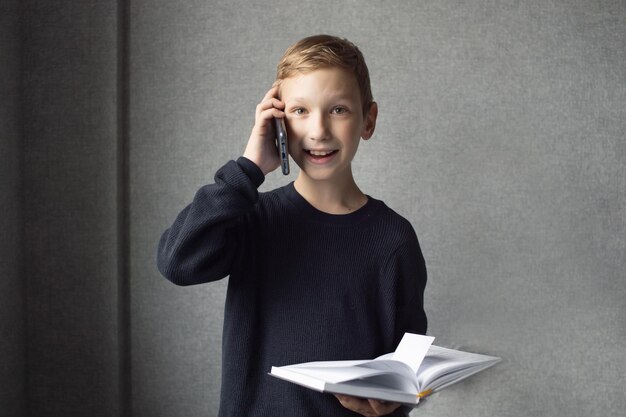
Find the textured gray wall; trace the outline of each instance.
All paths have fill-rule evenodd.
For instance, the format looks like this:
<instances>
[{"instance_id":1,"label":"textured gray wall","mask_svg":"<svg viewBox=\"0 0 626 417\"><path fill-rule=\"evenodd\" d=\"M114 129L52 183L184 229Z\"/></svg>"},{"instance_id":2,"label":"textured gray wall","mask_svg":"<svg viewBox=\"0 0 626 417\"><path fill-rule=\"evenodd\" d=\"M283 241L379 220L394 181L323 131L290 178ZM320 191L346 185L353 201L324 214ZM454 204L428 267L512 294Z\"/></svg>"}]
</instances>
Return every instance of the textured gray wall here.
<instances>
[{"instance_id":1,"label":"textured gray wall","mask_svg":"<svg viewBox=\"0 0 626 417\"><path fill-rule=\"evenodd\" d=\"M19 65L20 40L18 1L2 1L0 5L0 196L0 273L0 416L19 416L23 413L25 372L24 363L23 286L20 278L20 223L20 195L19 190L20 180L19 161L20 155L19 138L20 134Z\"/></svg>"},{"instance_id":2,"label":"textured gray wall","mask_svg":"<svg viewBox=\"0 0 626 417\"><path fill-rule=\"evenodd\" d=\"M495 369L426 402L416 415L579 416L620 414L626 405L621 379L626 371L626 308L625 151L626 9L623 1L497 1L272 2L270 6L242 2L171 2L157 0L132 3L131 166L132 170L133 314L137 324L132 346L153 355L133 355L134 382L147 381L134 395L138 416L168 415L175 409L190 415L215 415L218 393L220 327L224 284L180 289L160 280L151 265L158 234L220 165L243 151L253 120L254 106L272 82L275 64L287 45L305 35L323 31L347 37L361 46L369 63L380 112L377 135L361 147L356 170L365 191L382 198L412 221L421 239L430 273L426 305L437 342L500 355L505 361ZM264 190L285 182L281 175L272 173Z\"/></svg>"},{"instance_id":3,"label":"textured gray wall","mask_svg":"<svg viewBox=\"0 0 626 417\"><path fill-rule=\"evenodd\" d=\"M623 1L479 1L295 2L193 1L137 0L130 2L22 2L22 28L17 28L16 3L3 3L1 52L9 64L0 68L2 94L0 172L3 217L0 247L3 280L0 293L2 374L0 384L0 415L18 415L24 397L28 416L215 416L219 389L222 312L226 282L187 288L175 287L160 277L153 263L159 233L224 162L241 154L253 123L255 105L272 83L277 60L288 45L306 35L322 32L348 37L360 46L368 61L380 113L377 134L360 148L354 170L364 191L384 200L411 221L420 237L430 274L425 303L436 342L502 356L505 360L497 367L426 401L414 414L433 416L619 416L626 406L622 382L626 369L626 154L626 6ZM262 187L267 190L295 178L273 173ZM23 384L22 341L26 340L26 388ZM12 242L24 241L23 254ZM26 327L19 327L24 306ZM15 74L21 63L22 85Z\"/></svg>"},{"instance_id":4,"label":"textured gray wall","mask_svg":"<svg viewBox=\"0 0 626 417\"><path fill-rule=\"evenodd\" d=\"M117 97L117 2L45 2L23 1L23 10L23 150L24 246L27 317L28 416L114 416L119 409L118 334L118 286Z\"/></svg>"}]
</instances>

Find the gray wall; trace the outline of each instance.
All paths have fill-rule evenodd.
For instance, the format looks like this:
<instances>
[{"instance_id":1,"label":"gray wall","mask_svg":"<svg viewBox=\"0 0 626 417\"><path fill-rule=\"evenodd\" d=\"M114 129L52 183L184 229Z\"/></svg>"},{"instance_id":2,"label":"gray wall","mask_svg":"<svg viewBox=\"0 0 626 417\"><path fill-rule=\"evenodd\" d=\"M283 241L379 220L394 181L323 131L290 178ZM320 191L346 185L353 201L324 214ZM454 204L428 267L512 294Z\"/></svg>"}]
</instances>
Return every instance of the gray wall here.
<instances>
[{"instance_id":1,"label":"gray wall","mask_svg":"<svg viewBox=\"0 0 626 417\"><path fill-rule=\"evenodd\" d=\"M8 103L24 103L21 116L15 104L3 105L0 119L2 146L0 156L3 200L2 271L1 311L3 371L0 410L1 415L215 416L219 389L221 327L225 282L196 287L178 288L159 277L154 265L155 246L160 233L222 163L241 154L253 122L254 107L272 83L276 61L289 44L306 35L322 32L348 37L360 46L368 61L380 114L376 136L361 147L354 167L363 191L382 199L412 222L421 240L429 271L426 306L436 343L503 356L501 365L426 401L414 415L515 416L618 416L626 406L622 382L626 367L626 233L626 6L623 1L481 1L294 2L192 1L137 0L117 2L24 2L21 30L14 7L2 16L2 54L10 57L0 73ZM270 189L296 177L272 173L262 188ZM21 66L21 85L15 72Z\"/></svg>"},{"instance_id":2,"label":"gray wall","mask_svg":"<svg viewBox=\"0 0 626 417\"><path fill-rule=\"evenodd\" d=\"M24 277L27 288L26 292L28 384L27 388L28 414L34 416L68 415L101 416L115 415L119 407L117 287L118 279L117 181L117 12L114 2L94 2L23 2L23 142L24 254Z\"/></svg>"},{"instance_id":3,"label":"gray wall","mask_svg":"<svg viewBox=\"0 0 626 417\"><path fill-rule=\"evenodd\" d=\"M23 287L20 274L21 217L20 213L21 201L19 189L21 183L19 166L20 150L20 111L19 86L20 38L18 4L17 0L0 2L0 214L0 291L0 416L19 416L23 413L25 380L24 355Z\"/></svg>"},{"instance_id":4,"label":"gray wall","mask_svg":"<svg viewBox=\"0 0 626 417\"><path fill-rule=\"evenodd\" d=\"M18 92L22 111L3 117L2 143L12 144L8 154L2 154L3 173L6 166L19 173L8 176L10 193L3 201L11 215L8 220L11 240L24 243L19 254L19 245L2 244L2 258L23 260L19 267L3 266L3 274L7 271L14 290L3 292L2 309L12 311L6 318L14 329L7 340L9 356L2 352L2 363L11 364L11 372L2 375L2 384L8 387L9 409L0 401L0 415L59 416L118 416L120 405L118 294L118 122L117 8L114 2L23 2L13 10L14 19L9 39L19 40L19 51L11 56L9 68L15 68L11 89ZM25 358L25 371L20 372L21 358ZM14 210L22 202L21 211Z\"/></svg>"}]
</instances>

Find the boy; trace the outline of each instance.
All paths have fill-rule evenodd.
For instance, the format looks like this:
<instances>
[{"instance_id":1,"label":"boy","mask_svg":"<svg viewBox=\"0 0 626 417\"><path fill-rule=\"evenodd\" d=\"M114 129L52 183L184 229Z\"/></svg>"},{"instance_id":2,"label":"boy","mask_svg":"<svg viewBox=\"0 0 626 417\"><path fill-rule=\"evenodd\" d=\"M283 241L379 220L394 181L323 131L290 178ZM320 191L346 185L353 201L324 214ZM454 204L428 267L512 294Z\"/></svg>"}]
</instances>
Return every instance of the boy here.
<instances>
[{"instance_id":1,"label":"boy","mask_svg":"<svg viewBox=\"0 0 626 417\"><path fill-rule=\"evenodd\" d=\"M417 238L411 224L379 201L362 193L353 178L351 164L361 139L368 140L374 132L378 105L372 100L368 71L361 53L351 42L324 34L303 39L287 49L278 66L276 81L256 109L255 124L242 157L225 165L215 174L215 183L203 187L160 239L157 261L160 272L177 285L191 285L229 277L223 332L223 366L220 416L354 416L354 411L363 415L405 415L407 411L397 404L318 393L268 376L271 367L308 361L372 358L394 350L405 331L425 334L427 322L422 303L427 273ZM265 176L280 165L271 119L285 117L289 141L289 155L301 169L295 181L268 193L257 192Z\"/></svg>"}]
</instances>

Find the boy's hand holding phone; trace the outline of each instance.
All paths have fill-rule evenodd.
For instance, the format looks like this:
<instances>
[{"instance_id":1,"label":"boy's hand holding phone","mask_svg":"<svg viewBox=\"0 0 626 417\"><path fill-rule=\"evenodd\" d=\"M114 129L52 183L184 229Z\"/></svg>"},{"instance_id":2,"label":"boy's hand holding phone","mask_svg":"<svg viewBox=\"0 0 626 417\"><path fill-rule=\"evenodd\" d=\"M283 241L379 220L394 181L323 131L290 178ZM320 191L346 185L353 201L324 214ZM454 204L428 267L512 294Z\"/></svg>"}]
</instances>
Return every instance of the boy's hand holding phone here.
<instances>
[{"instance_id":1,"label":"boy's hand holding phone","mask_svg":"<svg viewBox=\"0 0 626 417\"><path fill-rule=\"evenodd\" d=\"M276 134L274 124L274 118L284 118L285 114L283 110L285 106L277 97L278 91L278 87L272 87L265 95L256 108L255 123L243 155L257 165L265 175L273 171L281 165L281 159L276 147Z\"/></svg>"}]
</instances>

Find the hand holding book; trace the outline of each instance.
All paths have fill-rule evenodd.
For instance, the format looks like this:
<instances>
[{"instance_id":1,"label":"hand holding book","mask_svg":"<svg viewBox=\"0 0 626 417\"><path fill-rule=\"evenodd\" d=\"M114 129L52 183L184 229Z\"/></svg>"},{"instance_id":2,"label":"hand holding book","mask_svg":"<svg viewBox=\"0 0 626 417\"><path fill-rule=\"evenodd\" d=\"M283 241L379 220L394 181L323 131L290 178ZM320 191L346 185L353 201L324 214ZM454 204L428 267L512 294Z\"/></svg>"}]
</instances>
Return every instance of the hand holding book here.
<instances>
[{"instance_id":1,"label":"hand holding book","mask_svg":"<svg viewBox=\"0 0 626 417\"><path fill-rule=\"evenodd\" d=\"M274 376L314 390L347 396L370 399L376 399L415 406L419 403L420 399L492 366L499 362L501 358L439 347L432 345L433 337L406 333L394 353L387 354L372 360L313 362L277 367L272 367L270 374Z\"/></svg>"},{"instance_id":2,"label":"hand holding book","mask_svg":"<svg viewBox=\"0 0 626 417\"><path fill-rule=\"evenodd\" d=\"M352 411L367 417L374 417L385 416L392 413L398 408L402 406L402 404L398 403L372 399L366 399L338 394L334 395L344 407Z\"/></svg>"}]
</instances>

